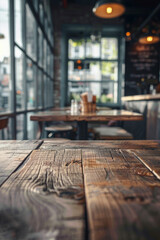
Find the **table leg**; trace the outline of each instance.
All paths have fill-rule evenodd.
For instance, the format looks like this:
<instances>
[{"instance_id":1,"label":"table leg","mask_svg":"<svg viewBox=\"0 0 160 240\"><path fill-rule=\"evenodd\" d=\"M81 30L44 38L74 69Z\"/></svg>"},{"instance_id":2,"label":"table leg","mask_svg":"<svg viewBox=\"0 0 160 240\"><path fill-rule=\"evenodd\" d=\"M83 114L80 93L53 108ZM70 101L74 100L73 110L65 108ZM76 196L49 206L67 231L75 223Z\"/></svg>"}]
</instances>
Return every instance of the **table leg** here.
<instances>
[{"instance_id":1,"label":"table leg","mask_svg":"<svg viewBox=\"0 0 160 240\"><path fill-rule=\"evenodd\" d=\"M42 136L43 126L43 122L39 121L38 124L38 130L36 138L37 136L37 139L40 139Z\"/></svg>"},{"instance_id":2,"label":"table leg","mask_svg":"<svg viewBox=\"0 0 160 240\"><path fill-rule=\"evenodd\" d=\"M78 121L77 124L78 134L77 138L79 139L77 140L88 140L88 122L84 121Z\"/></svg>"}]
</instances>

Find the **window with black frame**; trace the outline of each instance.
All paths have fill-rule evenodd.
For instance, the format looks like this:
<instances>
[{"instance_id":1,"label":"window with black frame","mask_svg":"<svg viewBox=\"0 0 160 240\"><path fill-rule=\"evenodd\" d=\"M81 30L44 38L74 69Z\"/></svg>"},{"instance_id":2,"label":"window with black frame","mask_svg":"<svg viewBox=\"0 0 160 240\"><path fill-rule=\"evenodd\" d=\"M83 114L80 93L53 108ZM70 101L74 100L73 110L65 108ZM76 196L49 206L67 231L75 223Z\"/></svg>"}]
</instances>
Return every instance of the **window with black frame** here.
<instances>
[{"instance_id":1,"label":"window with black frame","mask_svg":"<svg viewBox=\"0 0 160 240\"><path fill-rule=\"evenodd\" d=\"M12 114L11 122L13 123L9 125L9 138L26 139L31 139L35 138L36 134L34 127L29 118L29 115L35 111L47 109L53 107L53 28L50 10L50 6L48 1L38 0L31 1L29 0L0 0L0 113Z\"/></svg>"},{"instance_id":2,"label":"window with black frame","mask_svg":"<svg viewBox=\"0 0 160 240\"><path fill-rule=\"evenodd\" d=\"M10 110L11 92L11 85L10 66L10 42L9 23L9 3L8 1L0 0L0 112L5 112Z\"/></svg>"},{"instance_id":3,"label":"window with black frame","mask_svg":"<svg viewBox=\"0 0 160 240\"><path fill-rule=\"evenodd\" d=\"M119 41L118 37L101 37L97 39L92 37L79 38L75 37L68 39L68 99L69 103L72 99L80 100L80 93L91 90L95 94L97 98L97 104L103 105L104 104L118 104L118 98L120 84L119 81L119 51L118 47L119 45L118 41Z\"/></svg>"}]
</instances>

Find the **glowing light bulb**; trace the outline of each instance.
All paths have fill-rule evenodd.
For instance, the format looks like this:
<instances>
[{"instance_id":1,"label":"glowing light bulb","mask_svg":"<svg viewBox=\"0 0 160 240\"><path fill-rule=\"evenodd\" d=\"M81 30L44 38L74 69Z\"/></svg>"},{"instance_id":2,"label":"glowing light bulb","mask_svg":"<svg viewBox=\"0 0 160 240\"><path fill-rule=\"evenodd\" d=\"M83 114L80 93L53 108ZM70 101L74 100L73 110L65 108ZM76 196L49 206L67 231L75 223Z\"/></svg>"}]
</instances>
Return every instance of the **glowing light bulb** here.
<instances>
[{"instance_id":1,"label":"glowing light bulb","mask_svg":"<svg viewBox=\"0 0 160 240\"><path fill-rule=\"evenodd\" d=\"M153 37L152 36L148 36L147 39L148 42L152 42L153 41Z\"/></svg>"},{"instance_id":2,"label":"glowing light bulb","mask_svg":"<svg viewBox=\"0 0 160 240\"><path fill-rule=\"evenodd\" d=\"M109 14L111 14L113 10L112 7L107 7L106 9L106 13Z\"/></svg>"},{"instance_id":3,"label":"glowing light bulb","mask_svg":"<svg viewBox=\"0 0 160 240\"><path fill-rule=\"evenodd\" d=\"M131 34L130 32L126 32L126 36L128 37L132 35Z\"/></svg>"}]
</instances>

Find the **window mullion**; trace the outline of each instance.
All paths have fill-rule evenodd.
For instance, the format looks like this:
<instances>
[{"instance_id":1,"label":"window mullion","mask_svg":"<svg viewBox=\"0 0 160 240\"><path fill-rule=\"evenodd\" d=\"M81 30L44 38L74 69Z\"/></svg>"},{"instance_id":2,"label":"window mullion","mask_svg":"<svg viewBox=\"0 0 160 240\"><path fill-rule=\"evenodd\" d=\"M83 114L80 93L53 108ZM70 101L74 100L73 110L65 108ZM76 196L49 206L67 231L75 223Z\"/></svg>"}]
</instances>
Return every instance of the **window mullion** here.
<instances>
[{"instance_id":1,"label":"window mullion","mask_svg":"<svg viewBox=\"0 0 160 240\"><path fill-rule=\"evenodd\" d=\"M14 2L13 0L9 0L9 7L10 25L10 52L11 66L10 64L11 72L11 76L10 74L11 80L11 111L13 112L14 116L12 119L11 123L12 127L11 126L12 132L11 130L12 138L12 139L16 139L16 90L15 73L15 56L14 41L15 37L14 28Z\"/></svg>"}]
</instances>

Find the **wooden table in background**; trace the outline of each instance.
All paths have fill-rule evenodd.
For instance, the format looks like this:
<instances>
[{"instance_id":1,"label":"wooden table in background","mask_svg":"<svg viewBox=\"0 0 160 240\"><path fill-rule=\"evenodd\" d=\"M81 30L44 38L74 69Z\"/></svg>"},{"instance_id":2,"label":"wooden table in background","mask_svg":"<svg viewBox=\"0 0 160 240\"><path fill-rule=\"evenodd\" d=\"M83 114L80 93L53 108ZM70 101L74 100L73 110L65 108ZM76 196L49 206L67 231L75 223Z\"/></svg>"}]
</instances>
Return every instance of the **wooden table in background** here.
<instances>
[{"instance_id":1,"label":"wooden table in background","mask_svg":"<svg viewBox=\"0 0 160 240\"><path fill-rule=\"evenodd\" d=\"M108 239L113 240L131 240L143 239L152 240L159 240L160 232L160 141L64 141L49 140L47 141L0 141L0 239L25 240L45 240L50 239L57 240L104 240Z\"/></svg>"},{"instance_id":2,"label":"wooden table in background","mask_svg":"<svg viewBox=\"0 0 160 240\"><path fill-rule=\"evenodd\" d=\"M30 116L30 120L34 121L38 121L39 126L39 130L37 138L40 138L42 133L43 128L43 124L44 122L57 121L57 122L62 121L75 121L77 122L78 134L78 139L81 140L87 140L88 138L88 122L98 122L114 120L117 121L136 121L143 120L143 115L141 114L136 113L122 110L100 110L94 113L81 113L81 112L74 114L69 111L59 111L61 110L57 111L40 112Z\"/></svg>"}]
</instances>

